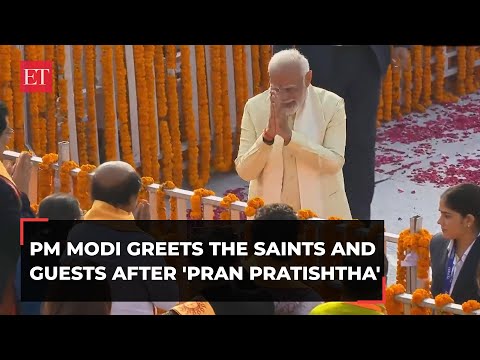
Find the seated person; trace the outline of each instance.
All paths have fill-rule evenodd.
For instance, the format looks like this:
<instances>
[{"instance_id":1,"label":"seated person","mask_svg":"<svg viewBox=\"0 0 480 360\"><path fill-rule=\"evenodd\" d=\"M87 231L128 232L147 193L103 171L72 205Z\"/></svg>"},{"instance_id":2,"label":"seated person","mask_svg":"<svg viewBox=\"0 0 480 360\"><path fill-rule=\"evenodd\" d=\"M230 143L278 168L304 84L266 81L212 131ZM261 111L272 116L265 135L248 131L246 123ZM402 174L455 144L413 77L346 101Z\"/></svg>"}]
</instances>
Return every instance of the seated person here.
<instances>
[{"instance_id":1,"label":"seated person","mask_svg":"<svg viewBox=\"0 0 480 360\"><path fill-rule=\"evenodd\" d=\"M39 205L38 218L46 218L50 220L77 220L82 218L82 212L78 200L70 194L62 193L55 193L44 198ZM21 263L20 258L17 264L16 283L15 283L17 302L20 304L19 309L20 314L25 315L39 315L41 311L41 302L21 302Z\"/></svg>"},{"instance_id":2,"label":"seated person","mask_svg":"<svg viewBox=\"0 0 480 360\"><path fill-rule=\"evenodd\" d=\"M63 193L56 193L46 197L40 202L37 217L40 218L47 218L51 220L78 220L82 219L83 215L80 205L77 199L73 196L69 194Z\"/></svg>"},{"instance_id":3,"label":"seated person","mask_svg":"<svg viewBox=\"0 0 480 360\"><path fill-rule=\"evenodd\" d=\"M292 207L288 205L275 203L273 204L268 204L258 209L252 224L252 241L254 245L257 242L265 242L265 249L271 243L275 243L280 246L281 242L296 242L298 238L298 233L300 228L298 218ZM313 289L306 284L300 281L263 281L259 280L257 284L270 292L275 302L275 315L306 315L315 306L324 301L322 297ZM281 267L295 265L294 261L300 259L300 257L286 256L274 256L256 257L252 256L248 262L249 265ZM273 227L272 225L273 220L279 220Z\"/></svg>"},{"instance_id":4,"label":"seated person","mask_svg":"<svg viewBox=\"0 0 480 360\"><path fill-rule=\"evenodd\" d=\"M457 305L469 300L480 301L480 294L477 290L476 277L477 266L480 262L480 185L464 183L448 188L440 197L439 206L440 217L437 222L441 227L442 232L433 236L430 242L430 254L432 275L431 292L433 297L443 293L449 294Z\"/></svg>"}]
</instances>

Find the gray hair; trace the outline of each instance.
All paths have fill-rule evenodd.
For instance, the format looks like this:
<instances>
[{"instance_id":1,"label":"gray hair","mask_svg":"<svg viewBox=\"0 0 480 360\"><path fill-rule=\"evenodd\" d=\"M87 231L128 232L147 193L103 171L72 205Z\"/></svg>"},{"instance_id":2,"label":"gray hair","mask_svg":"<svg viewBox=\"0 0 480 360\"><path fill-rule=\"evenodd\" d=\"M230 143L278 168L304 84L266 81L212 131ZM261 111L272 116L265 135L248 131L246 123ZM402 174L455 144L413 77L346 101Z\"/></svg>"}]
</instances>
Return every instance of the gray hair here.
<instances>
[{"instance_id":1,"label":"gray hair","mask_svg":"<svg viewBox=\"0 0 480 360\"><path fill-rule=\"evenodd\" d=\"M308 59L303 55L295 48L290 49L283 50L274 54L270 60L268 67L268 72L270 74L277 69L282 66L290 64L296 64L301 67L302 75L306 75L310 69Z\"/></svg>"}]
</instances>

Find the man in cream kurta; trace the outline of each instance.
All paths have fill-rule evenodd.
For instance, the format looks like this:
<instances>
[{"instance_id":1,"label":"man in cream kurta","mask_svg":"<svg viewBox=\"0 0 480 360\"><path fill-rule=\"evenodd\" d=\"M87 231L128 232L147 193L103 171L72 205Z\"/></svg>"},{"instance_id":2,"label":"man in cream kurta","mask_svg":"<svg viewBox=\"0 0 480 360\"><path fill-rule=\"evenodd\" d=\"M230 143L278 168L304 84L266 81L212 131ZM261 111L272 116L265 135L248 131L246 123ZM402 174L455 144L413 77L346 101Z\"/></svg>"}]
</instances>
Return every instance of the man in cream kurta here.
<instances>
[{"instance_id":1,"label":"man in cream kurta","mask_svg":"<svg viewBox=\"0 0 480 360\"><path fill-rule=\"evenodd\" d=\"M345 219L352 219L344 186L342 168L345 161L346 119L344 102L342 98L333 93L310 85L312 73L309 69L308 61L295 48L275 53L270 62L269 69L271 87L266 91L248 100L244 109L239 150L235 163L237 172L242 179L250 181L249 198L260 197L267 203L285 203L293 207L295 211L302 209L310 209L323 219L333 216Z\"/></svg>"}]
</instances>

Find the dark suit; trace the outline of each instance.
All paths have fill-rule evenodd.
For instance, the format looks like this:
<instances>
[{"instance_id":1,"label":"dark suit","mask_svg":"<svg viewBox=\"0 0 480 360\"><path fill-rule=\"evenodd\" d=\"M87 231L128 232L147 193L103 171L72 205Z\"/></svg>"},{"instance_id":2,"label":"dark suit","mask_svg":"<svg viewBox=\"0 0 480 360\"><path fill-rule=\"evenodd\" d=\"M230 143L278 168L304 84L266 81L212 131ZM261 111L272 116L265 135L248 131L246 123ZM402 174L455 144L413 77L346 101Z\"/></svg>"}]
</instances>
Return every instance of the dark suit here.
<instances>
[{"instance_id":1,"label":"dark suit","mask_svg":"<svg viewBox=\"0 0 480 360\"><path fill-rule=\"evenodd\" d=\"M473 245L468 254L455 283L451 296L457 304L461 304L466 301L471 300L480 301L480 292L476 280L476 271L480 261L480 240L477 240ZM447 240L440 234L436 234L432 239L430 243L431 262L432 274L431 292L434 297L443 292L444 283L446 275L446 267L448 255L448 250L449 240Z\"/></svg>"},{"instance_id":2,"label":"dark suit","mask_svg":"<svg viewBox=\"0 0 480 360\"><path fill-rule=\"evenodd\" d=\"M370 206L373 198L375 183L375 159L376 119L382 80L391 61L391 54L390 45L349 45L345 46L323 45L298 45L294 46L309 60L313 75L312 84L331 91L345 99L347 122L347 135L346 140L345 163L343 170L346 191L353 218L370 220ZM273 45L274 52L292 47L292 45Z\"/></svg>"},{"instance_id":3,"label":"dark suit","mask_svg":"<svg viewBox=\"0 0 480 360\"><path fill-rule=\"evenodd\" d=\"M15 298L14 293L13 282L15 275L16 264L20 254L20 228L21 206L21 196L19 191L15 185L10 181L2 176L0 176L0 229L1 233L0 240L0 314L10 314L14 307L13 303Z\"/></svg>"}]
</instances>

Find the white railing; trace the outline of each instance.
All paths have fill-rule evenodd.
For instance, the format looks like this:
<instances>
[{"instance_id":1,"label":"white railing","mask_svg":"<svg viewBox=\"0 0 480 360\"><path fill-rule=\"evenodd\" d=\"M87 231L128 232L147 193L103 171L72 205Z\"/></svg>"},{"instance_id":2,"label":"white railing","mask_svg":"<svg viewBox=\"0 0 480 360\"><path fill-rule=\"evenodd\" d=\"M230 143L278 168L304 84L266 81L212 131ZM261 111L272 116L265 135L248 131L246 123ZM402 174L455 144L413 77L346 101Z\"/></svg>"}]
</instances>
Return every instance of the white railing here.
<instances>
[{"instance_id":1,"label":"white railing","mask_svg":"<svg viewBox=\"0 0 480 360\"><path fill-rule=\"evenodd\" d=\"M178 220L186 220L191 197L194 193L191 191L178 188L173 189L164 189L166 196L176 198L177 200L177 212ZM204 219L214 219L214 209L220 206L223 197L215 196L202 197L202 203L204 207ZM41 157L32 156L32 163L34 167L30 181L29 193L28 195L30 199L37 199L37 184L38 166L42 161ZM59 187L58 176L61 163L68 160L68 156L69 145L66 141L59 144L60 153L58 163L52 165L55 171L56 187L57 192ZM156 194L160 184L151 184L147 188L149 194L150 210L150 216L152 220L159 219L156 208L157 198ZM230 208L232 220L240 220L242 212L246 209L248 203L241 201L237 201L232 203ZM396 300L404 303L405 315L410 313L412 295L408 293L396 295ZM416 268L407 268L407 291L413 291L416 278ZM442 311L460 315L465 315L460 304L449 304L442 309ZM384 232L384 238L386 242L394 243L398 242L399 235L388 232ZM434 312L438 310L433 299L427 299L419 306L424 307L431 308ZM16 152L6 150L3 155L6 160L14 160L18 158L20 154ZM421 219L416 223L417 217L411 218L411 227L416 228L421 227ZM81 169L77 168L70 171L73 177L77 176ZM480 315L480 310L471 313L473 315ZM313 218L310 220L324 220L320 218ZM92 177L93 171L90 175Z\"/></svg>"},{"instance_id":2,"label":"white railing","mask_svg":"<svg viewBox=\"0 0 480 360\"><path fill-rule=\"evenodd\" d=\"M190 199L193 194L192 191L177 188L173 189L164 189L166 196L177 198L177 204L178 220L185 220L187 217L187 210L189 206ZM215 207L219 207L223 197L215 196L202 197L202 203L204 206L204 219L213 219L214 211ZM38 166L43 160L39 157L33 156L32 161L34 168L30 182L31 184L28 195L30 199L37 199L37 190L36 190ZM156 208L157 201L156 194L160 184L152 184L147 187L149 194L149 199L151 212L150 215L152 220L158 219ZM69 160L68 155L69 143L63 142L59 144L60 153L58 163L54 164L55 176L58 179L60 164L65 161ZM238 201L231 204L231 219L236 220L241 218L241 214L247 206L247 202ZM390 232L384 232L385 240L392 243L397 243L398 235ZM14 160L19 157L19 153L8 150L4 152L4 158L8 160ZM75 177L80 172L79 168L71 170L71 175ZM58 181L56 181L57 185L55 191L58 191ZM323 220L319 218L314 218L311 220ZM67 151L62 151L64 149Z\"/></svg>"},{"instance_id":3,"label":"white railing","mask_svg":"<svg viewBox=\"0 0 480 360\"><path fill-rule=\"evenodd\" d=\"M441 309L442 312L446 312L458 315L480 315L480 310L475 311L470 314L466 314L462 309L462 306L459 304L449 304ZM404 293L405 294L400 294L395 297L396 300L404 304L405 314L409 314L411 308L412 294ZM420 305L420 307L428 308L432 309L432 314L437 315L439 314L439 309L436 307L434 299L429 298L424 300Z\"/></svg>"}]
</instances>

